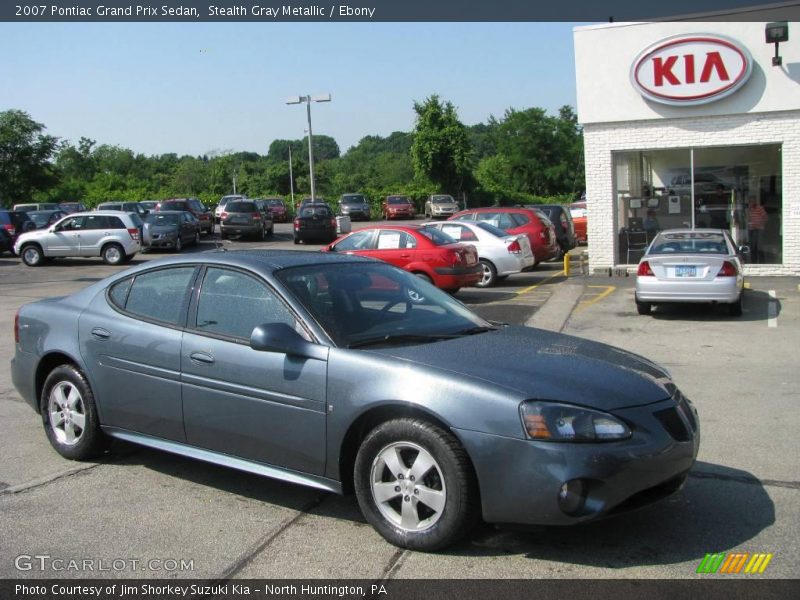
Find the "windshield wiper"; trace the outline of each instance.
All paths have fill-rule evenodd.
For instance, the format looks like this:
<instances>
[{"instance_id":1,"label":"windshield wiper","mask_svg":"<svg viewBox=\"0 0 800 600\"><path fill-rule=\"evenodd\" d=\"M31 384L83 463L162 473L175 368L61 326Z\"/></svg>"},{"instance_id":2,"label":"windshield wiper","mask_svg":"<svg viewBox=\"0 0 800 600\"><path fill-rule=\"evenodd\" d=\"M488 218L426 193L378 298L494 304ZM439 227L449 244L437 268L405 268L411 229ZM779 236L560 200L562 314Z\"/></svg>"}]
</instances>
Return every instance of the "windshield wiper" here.
<instances>
[{"instance_id":1,"label":"windshield wiper","mask_svg":"<svg viewBox=\"0 0 800 600\"><path fill-rule=\"evenodd\" d=\"M388 334L383 336L379 337L356 341L346 346L349 348L354 348L382 344L391 344L397 342L431 342L441 340L460 338L462 334Z\"/></svg>"}]
</instances>

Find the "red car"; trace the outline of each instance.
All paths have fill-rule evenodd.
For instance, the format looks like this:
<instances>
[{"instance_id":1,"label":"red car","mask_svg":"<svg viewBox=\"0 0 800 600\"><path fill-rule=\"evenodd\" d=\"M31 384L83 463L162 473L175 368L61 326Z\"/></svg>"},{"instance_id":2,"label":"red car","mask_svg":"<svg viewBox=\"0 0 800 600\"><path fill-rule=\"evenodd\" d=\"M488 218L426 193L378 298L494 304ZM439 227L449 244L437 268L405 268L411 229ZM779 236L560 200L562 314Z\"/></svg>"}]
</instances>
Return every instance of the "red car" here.
<instances>
[{"instance_id":1,"label":"red car","mask_svg":"<svg viewBox=\"0 0 800 600\"><path fill-rule=\"evenodd\" d=\"M588 240L587 233L587 226L588 222L586 202L576 202L568 205L573 220L576 238L579 243L586 244Z\"/></svg>"},{"instance_id":2,"label":"red car","mask_svg":"<svg viewBox=\"0 0 800 600\"><path fill-rule=\"evenodd\" d=\"M267 198L266 202L272 214L273 221L278 222L288 222L289 214L287 207L283 199L279 198Z\"/></svg>"},{"instance_id":3,"label":"red car","mask_svg":"<svg viewBox=\"0 0 800 600\"><path fill-rule=\"evenodd\" d=\"M560 249L553 224L540 218L535 212L525 208L495 207L487 207L462 211L452 216L449 220L480 221L487 221L510 234L525 234L529 238L536 264L558 257L560 253Z\"/></svg>"},{"instance_id":4,"label":"red car","mask_svg":"<svg viewBox=\"0 0 800 600\"><path fill-rule=\"evenodd\" d=\"M415 208L413 202L406 196L393 195L385 198L382 203L382 215L384 220L404 217L412 219L415 217Z\"/></svg>"},{"instance_id":5,"label":"red car","mask_svg":"<svg viewBox=\"0 0 800 600\"><path fill-rule=\"evenodd\" d=\"M454 293L462 287L475 285L481 280L482 270L475 247L468 244L459 243L449 236L436 229L411 226L378 225L378 226L360 229L338 239L326 247L322 251L349 254L372 257L392 264L431 282L441 289Z\"/></svg>"}]
</instances>

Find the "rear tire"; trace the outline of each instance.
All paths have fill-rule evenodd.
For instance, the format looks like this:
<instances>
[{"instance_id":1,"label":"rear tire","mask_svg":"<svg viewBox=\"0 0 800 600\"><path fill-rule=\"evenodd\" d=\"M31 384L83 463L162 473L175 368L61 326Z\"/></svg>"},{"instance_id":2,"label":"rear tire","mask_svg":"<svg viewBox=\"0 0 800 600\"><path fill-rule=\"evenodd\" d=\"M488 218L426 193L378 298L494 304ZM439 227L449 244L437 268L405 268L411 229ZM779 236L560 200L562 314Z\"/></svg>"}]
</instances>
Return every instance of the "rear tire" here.
<instances>
[{"instance_id":1,"label":"rear tire","mask_svg":"<svg viewBox=\"0 0 800 600\"><path fill-rule=\"evenodd\" d=\"M104 262L109 265L117 265L123 262L125 255L123 248L119 244L111 243L103 247L101 254L101 256Z\"/></svg>"},{"instance_id":2,"label":"rear tire","mask_svg":"<svg viewBox=\"0 0 800 600\"><path fill-rule=\"evenodd\" d=\"M293 242L295 245L299 244L300 240L296 237L293 238Z\"/></svg>"},{"instance_id":3,"label":"rear tire","mask_svg":"<svg viewBox=\"0 0 800 600\"><path fill-rule=\"evenodd\" d=\"M95 457L105 449L106 441L101 431L93 394L83 373L72 365L64 364L53 369L45 381L40 402L41 414L47 437L53 447L61 456L73 460L85 460Z\"/></svg>"},{"instance_id":4,"label":"rear tire","mask_svg":"<svg viewBox=\"0 0 800 600\"><path fill-rule=\"evenodd\" d=\"M180 234L176 240L175 247L175 252L178 253L182 252L183 246L182 241L182 237L181 239Z\"/></svg>"},{"instance_id":5,"label":"rear tire","mask_svg":"<svg viewBox=\"0 0 800 600\"><path fill-rule=\"evenodd\" d=\"M642 302L637 299L635 301L638 314L641 315L650 315L652 312L652 304L647 302Z\"/></svg>"},{"instance_id":6,"label":"rear tire","mask_svg":"<svg viewBox=\"0 0 800 600\"><path fill-rule=\"evenodd\" d=\"M494 265L489 261L484 259L480 259L480 264L482 268L482 277L475 285L480 288L485 288L493 286L497 280L497 271Z\"/></svg>"},{"instance_id":7,"label":"rear tire","mask_svg":"<svg viewBox=\"0 0 800 600\"><path fill-rule=\"evenodd\" d=\"M742 295L741 293L736 302L728 305L728 314L731 316L738 317L742 315Z\"/></svg>"}]
</instances>

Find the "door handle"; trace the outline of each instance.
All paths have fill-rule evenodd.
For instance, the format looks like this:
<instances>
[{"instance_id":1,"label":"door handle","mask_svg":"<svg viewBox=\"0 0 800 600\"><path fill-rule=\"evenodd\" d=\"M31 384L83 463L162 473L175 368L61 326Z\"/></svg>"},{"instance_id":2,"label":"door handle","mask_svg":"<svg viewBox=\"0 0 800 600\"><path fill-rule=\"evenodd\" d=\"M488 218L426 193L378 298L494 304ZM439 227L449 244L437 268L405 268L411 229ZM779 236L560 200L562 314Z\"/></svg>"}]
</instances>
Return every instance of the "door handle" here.
<instances>
[{"instance_id":1,"label":"door handle","mask_svg":"<svg viewBox=\"0 0 800 600\"><path fill-rule=\"evenodd\" d=\"M410 258L411 256L410 254L406 253L399 255L403 258Z\"/></svg>"},{"instance_id":2,"label":"door handle","mask_svg":"<svg viewBox=\"0 0 800 600\"><path fill-rule=\"evenodd\" d=\"M207 353L201 352L194 352L190 354L190 358L193 362L197 363L208 364L212 364L216 361L213 356Z\"/></svg>"},{"instance_id":3,"label":"door handle","mask_svg":"<svg viewBox=\"0 0 800 600\"><path fill-rule=\"evenodd\" d=\"M95 338L102 341L108 340L111 336L111 332L103 328L96 327L91 330L91 335Z\"/></svg>"}]
</instances>

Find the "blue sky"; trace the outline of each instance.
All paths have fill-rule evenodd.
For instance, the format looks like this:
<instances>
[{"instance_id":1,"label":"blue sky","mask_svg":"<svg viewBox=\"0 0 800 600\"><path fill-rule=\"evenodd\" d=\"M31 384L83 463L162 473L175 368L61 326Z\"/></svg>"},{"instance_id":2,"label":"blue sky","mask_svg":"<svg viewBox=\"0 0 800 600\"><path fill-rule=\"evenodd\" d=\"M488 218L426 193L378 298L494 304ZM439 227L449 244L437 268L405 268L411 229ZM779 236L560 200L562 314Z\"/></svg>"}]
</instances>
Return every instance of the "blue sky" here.
<instances>
[{"instance_id":1,"label":"blue sky","mask_svg":"<svg viewBox=\"0 0 800 600\"><path fill-rule=\"evenodd\" d=\"M289 95L332 93L332 103L311 105L314 134L332 135L344 151L365 136L412 130L414 123L413 102L435 93L457 105L461 121L469 125L486 121L490 115L501 116L507 108L541 107L554 114L564 103L575 107L575 88L572 23L281 23L132 23L0 23L0 110L21 109L46 126L48 133L76 142L82 136L147 154L175 153L197 155L212 151L243 150L264 153L273 139L302 139L306 125L305 106L284 105Z\"/></svg>"}]
</instances>

